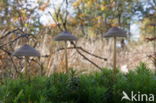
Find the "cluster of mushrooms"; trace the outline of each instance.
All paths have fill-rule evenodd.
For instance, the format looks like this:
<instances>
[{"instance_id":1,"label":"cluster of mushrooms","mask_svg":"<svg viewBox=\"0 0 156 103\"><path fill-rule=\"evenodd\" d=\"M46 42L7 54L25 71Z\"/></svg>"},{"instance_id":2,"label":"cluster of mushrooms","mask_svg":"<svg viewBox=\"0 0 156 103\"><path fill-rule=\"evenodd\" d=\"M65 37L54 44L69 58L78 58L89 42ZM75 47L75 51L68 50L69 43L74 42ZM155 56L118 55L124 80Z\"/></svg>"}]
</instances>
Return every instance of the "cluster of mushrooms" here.
<instances>
[{"instance_id":1,"label":"cluster of mushrooms","mask_svg":"<svg viewBox=\"0 0 156 103\"><path fill-rule=\"evenodd\" d=\"M14 51L12 55L18 57L23 56L21 57L25 57L25 73L27 76L28 70L27 65L27 61L29 61L29 57L39 57L42 55L37 50L29 45L26 44L24 45L18 49ZM127 35L127 34L123 29L116 27L112 27L112 28L108 30L108 32L104 34L104 37L107 38L113 37L114 39L114 46L113 61L113 68L115 74L117 68L116 67L116 38L119 37L126 37ZM65 66L66 64L65 69L67 73L68 70L68 64L67 49L67 41L76 41L79 39L70 33L70 32L65 31L59 34L55 37L54 38L55 41L64 41L65 43Z\"/></svg>"}]
</instances>

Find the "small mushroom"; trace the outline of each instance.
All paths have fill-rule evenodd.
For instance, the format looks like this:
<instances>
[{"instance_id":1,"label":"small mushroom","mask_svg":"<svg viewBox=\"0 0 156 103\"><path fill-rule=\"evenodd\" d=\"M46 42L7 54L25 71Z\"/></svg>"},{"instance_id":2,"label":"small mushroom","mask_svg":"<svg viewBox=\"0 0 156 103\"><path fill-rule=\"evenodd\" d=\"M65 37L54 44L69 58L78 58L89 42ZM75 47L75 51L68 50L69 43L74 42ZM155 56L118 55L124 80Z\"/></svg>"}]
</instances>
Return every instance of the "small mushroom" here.
<instances>
[{"instance_id":1,"label":"small mushroom","mask_svg":"<svg viewBox=\"0 0 156 103\"><path fill-rule=\"evenodd\" d=\"M116 71L116 38L119 37L127 37L127 35L126 31L123 30L117 27L113 27L109 29L108 32L104 34L105 39L106 38L113 37L114 39L114 50L113 53L114 51L113 56L113 64L114 74Z\"/></svg>"},{"instance_id":2,"label":"small mushroom","mask_svg":"<svg viewBox=\"0 0 156 103\"><path fill-rule=\"evenodd\" d=\"M154 34L153 37L153 38L156 37L156 23L152 23L148 25L152 26L154 31L153 30L154 33L152 34ZM154 41L153 40L153 45L154 53L156 50L156 42Z\"/></svg>"},{"instance_id":3,"label":"small mushroom","mask_svg":"<svg viewBox=\"0 0 156 103\"><path fill-rule=\"evenodd\" d=\"M56 36L54 38L55 41L64 41L65 43L65 60L66 66L65 67L67 73L68 70L68 63L67 50L67 41L76 41L79 39L70 33L70 32L65 31L63 32L62 32Z\"/></svg>"},{"instance_id":4,"label":"small mushroom","mask_svg":"<svg viewBox=\"0 0 156 103\"><path fill-rule=\"evenodd\" d=\"M153 32L153 37L152 38L156 38L156 23L152 23L148 25L152 26L154 31L153 30L154 34ZM156 41L153 39L153 46L154 54L156 54ZM154 59L155 72L156 74L156 65L155 67L156 62L155 64L156 61Z\"/></svg>"},{"instance_id":5,"label":"small mushroom","mask_svg":"<svg viewBox=\"0 0 156 103\"><path fill-rule=\"evenodd\" d=\"M40 57L40 54L37 50L30 46L26 44L24 45L18 49L14 51L12 55L17 57L24 56L25 58L25 71L26 77L28 72L27 67L27 61L30 59L28 58L32 56L35 57Z\"/></svg>"}]
</instances>

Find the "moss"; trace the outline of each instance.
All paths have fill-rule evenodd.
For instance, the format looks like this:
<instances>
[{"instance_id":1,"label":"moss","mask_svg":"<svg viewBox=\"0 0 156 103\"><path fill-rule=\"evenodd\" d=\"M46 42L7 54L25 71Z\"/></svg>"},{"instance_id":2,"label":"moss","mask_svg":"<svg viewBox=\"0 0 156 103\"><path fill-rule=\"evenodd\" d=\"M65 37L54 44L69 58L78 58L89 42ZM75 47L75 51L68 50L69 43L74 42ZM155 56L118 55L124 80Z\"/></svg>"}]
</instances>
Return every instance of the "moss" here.
<instances>
[{"instance_id":1,"label":"moss","mask_svg":"<svg viewBox=\"0 0 156 103\"><path fill-rule=\"evenodd\" d=\"M49 77L35 77L30 80L24 79L25 78L21 78L14 80L5 80L4 84L0 85L0 102L9 103L111 103L117 103L121 102L122 92L123 91L125 91L129 96L132 90L133 91L139 91L142 93L149 93L156 94L156 78L155 74L150 71L148 67L144 64L140 64L135 71L131 71L127 74L123 74L119 72L114 77L112 71L108 69L103 69L103 71L101 72L97 72L89 74L77 75L76 76L75 72L71 72L66 74L62 73L56 73L54 74ZM124 101L124 103L128 103L128 101ZM112 79L115 78L115 80Z\"/></svg>"}]
</instances>

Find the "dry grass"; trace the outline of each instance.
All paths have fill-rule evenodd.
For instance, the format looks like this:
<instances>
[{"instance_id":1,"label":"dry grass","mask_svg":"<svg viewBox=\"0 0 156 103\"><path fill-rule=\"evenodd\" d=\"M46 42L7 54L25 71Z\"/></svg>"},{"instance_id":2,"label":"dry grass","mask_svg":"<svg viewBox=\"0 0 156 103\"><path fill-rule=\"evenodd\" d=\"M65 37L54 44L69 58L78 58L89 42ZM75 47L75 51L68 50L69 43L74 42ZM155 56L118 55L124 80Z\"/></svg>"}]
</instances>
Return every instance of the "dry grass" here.
<instances>
[{"instance_id":1,"label":"dry grass","mask_svg":"<svg viewBox=\"0 0 156 103\"><path fill-rule=\"evenodd\" d=\"M152 54L152 45L149 43L143 43L145 42L137 44L138 43L130 43L124 48L122 48L118 47L117 61L118 67L122 68L123 67L129 69L135 68L140 62L144 62L148 64L151 68L154 68L152 64L152 62L148 57L148 55ZM94 57L87 54L83 52L82 53L101 67L106 67L111 68L112 66L112 43L113 43L111 39L109 41L103 40L98 40L92 41L85 39L81 38L77 43L77 46L81 46L82 47L89 52L94 54L108 59L108 61L105 61ZM52 47L48 45L50 43L48 42L43 42L44 47L43 45L42 51L43 51L45 50L46 51L41 53L46 54L47 51L50 54L49 58L42 58L41 62L42 61L44 65L44 66L47 70L47 73L50 74L54 71L61 72L63 71L64 67L64 52L63 50L58 52L56 52L57 48L63 47L63 46L62 42L61 44L57 43L55 46L57 47ZM69 67L73 68L80 71L87 72L91 72L99 70L87 61L81 56L77 53L75 49L71 49L69 50L68 51L69 63ZM70 47L70 44L67 46ZM49 40L44 40L47 41Z\"/></svg>"},{"instance_id":2,"label":"dry grass","mask_svg":"<svg viewBox=\"0 0 156 103\"><path fill-rule=\"evenodd\" d=\"M54 72L63 72L64 70L65 65L64 58L64 52L63 50L59 51L57 51L57 49L63 47L65 43L60 43L53 41L52 42L52 37L49 35L43 35L38 38L38 43L39 43L36 47L41 53L43 55L49 55L47 58L43 57L39 58L41 59L33 58L34 59L40 63L40 66L34 62L31 62L29 67L32 74L44 72L47 76ZM136 67L140 62L144 62L148 64L150 68L154 68L152 62L148 57L148 55L152 54L152 44L144 42L139 42L133 43L135 42L131 42L123 48L118 47L117 50L118 51L117 58L117 63L119 68L128 69L132 69ZM82 53L91 60L101 67L106 68L104 67L111 68L112 68L112 56L113 52L112 47L112 39L106 40L90 40L82 38L77 42L77 46L81 46L84 49L94 54L109 59L106 61L96 58L83 52ZM69 49L68 52L69 67L77 70L82 72L83 73L87 73L97 71L99 70L93 65L89 62L85 60L82 56L79 55L75 49ZM8 72L13 72L16 70L12 69L14 67L10 60L8 56L2 52L0 54L0 73ZM19 71L22 71L22 66L24 66L24 60L18 60L15 56L13 59ZM14 44L14 49L25 43L24 41L18 41L18 42ZM29 44L33 44L33 40L29 40ZM72 46L70 45L72 44L68 43L68 47ZM39 67L42 66L42 68Z\"/></svg>"}]
</instances>

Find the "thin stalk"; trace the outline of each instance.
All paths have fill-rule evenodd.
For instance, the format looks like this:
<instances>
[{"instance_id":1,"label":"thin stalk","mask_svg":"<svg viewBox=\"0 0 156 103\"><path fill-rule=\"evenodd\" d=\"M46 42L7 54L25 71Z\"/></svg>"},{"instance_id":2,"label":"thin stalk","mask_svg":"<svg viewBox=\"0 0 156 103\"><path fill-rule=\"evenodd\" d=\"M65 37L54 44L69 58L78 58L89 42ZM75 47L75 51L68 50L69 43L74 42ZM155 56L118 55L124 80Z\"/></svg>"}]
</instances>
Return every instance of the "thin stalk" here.
<instances>
[{"instance_id":1,"label":"thin stalk","mask_svg":"<svg viewBox=\"0 0 156 103\"><path fill-rule=\"evenodd\" d=\"M153 43L154 42L154 57L155 55L156 53L156 41L154 39ZM155 38L156 36L156 25L154 25L154 34L153 38ZM156 61L155 57L154 58L154 60L155 72L156 74Z\"/></svg>"},{"instance_id":2,"label":"thin stalk","mask_svg":"<svg viewBox=\"0 0 156 103\"><path fill-rule=\"evenodd\" d=\"M117 70L116 65L116 37L114 37L114 47L113 60L113 68L115 74L116 72L116 68Z\"/></svg>"},{"instance_id":3,"label":"thin stalk","mask_svg":"<svg viewBox=\"0 0 156 103\"><path fill-rule=\"evenodd\" d=\"M27 63L29 59L30 58L25 56L25 75L27 78L28 74L28 67Z\"/></svg>"},{"instance_id":4,"label":"thin stalk","mask_svg":"<svg viewBox=\"0 0 156 103\"><path fill-rule=\"evenodd\" d=\"M155 38L156 36L156 25L154 25L154 33L153 38ZM156 51L156 43L154 39L153 43L154 41L154 54Z\"/></svg>"},{"instance_id":5,"label":"thin stalk","mask_svg":"<svg viewBox=\"0 0 156 103\"><path fill-rule=\"evenodd\" d=\"M65 41L65 68L67 73L68 69L68 57L67 54L68 56L67 51L67 41Z\"/></svg>"}]
</instances>

